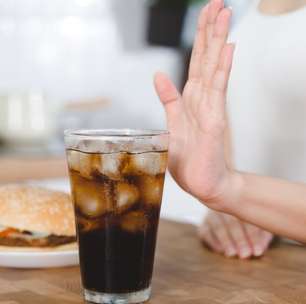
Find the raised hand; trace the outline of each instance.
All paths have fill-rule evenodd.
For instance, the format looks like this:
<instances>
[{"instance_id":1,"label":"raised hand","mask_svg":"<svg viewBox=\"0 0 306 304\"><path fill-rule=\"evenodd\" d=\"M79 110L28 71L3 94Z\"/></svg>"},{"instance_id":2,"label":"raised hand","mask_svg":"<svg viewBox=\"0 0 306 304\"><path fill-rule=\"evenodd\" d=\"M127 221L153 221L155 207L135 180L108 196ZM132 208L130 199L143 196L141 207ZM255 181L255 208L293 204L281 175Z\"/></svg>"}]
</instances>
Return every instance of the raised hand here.
<instances>
[{"instance_id":1,"label":"raised hand","mask_svg":"<svg viewBox=\"0 0 306 304\"><path fill-rule=\"evenodd\" d=\"M201 11L190 66L189 77L182 95L178 91L166 75L158 72L155 78L155 84L156 90L166 111L168 127L170 132L169 169L174 178L181 187L213 208L219 208L212 204L216 198L220 198L230 186L231 180L231 173L226 165L224 153L224 133L226 125L225 97L233 58L234 45L227 43L231 14L231 10L224 7L223 0L213 0Z\"/></svg>"},{"instance_id":2,"label":"raised hand","mask_svg":"<svg viewBox=\"0 0 306 304\"><path fill-rule=\"evenodd\" d=\"M215 252L223 254L227 257L234 257L236 256L242 259L246 259L252 257L259 257L263 255L268 248L273 238L273 234L263 230L253 225L241 221L234 217L226 214L214 211L210 211L205 218L203 223L199 229L199 235L202 241Z\"/></svg>"}]
</instances>

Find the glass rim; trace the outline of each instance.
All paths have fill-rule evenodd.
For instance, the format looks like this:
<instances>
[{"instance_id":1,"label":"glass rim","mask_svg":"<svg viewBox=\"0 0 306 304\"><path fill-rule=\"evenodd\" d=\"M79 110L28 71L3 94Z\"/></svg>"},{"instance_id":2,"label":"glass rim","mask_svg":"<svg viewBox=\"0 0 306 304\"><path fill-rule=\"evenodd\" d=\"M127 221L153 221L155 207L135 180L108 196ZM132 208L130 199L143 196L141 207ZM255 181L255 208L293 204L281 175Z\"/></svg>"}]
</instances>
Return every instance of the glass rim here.
<instances>
[{"instance_id":1,"label":"glass rim","mask_svg":"<svg viewBox=\"0 0 306 304\"><path fill-rule=\"evenodd\" d=\"M69 129L64 131L65 138L74 137L80 139L94 140L116 139L128 140L129 139L142 139L163 136L171 134L166 130L141 129L126 129Z\"/></svg>"}]
</instances>

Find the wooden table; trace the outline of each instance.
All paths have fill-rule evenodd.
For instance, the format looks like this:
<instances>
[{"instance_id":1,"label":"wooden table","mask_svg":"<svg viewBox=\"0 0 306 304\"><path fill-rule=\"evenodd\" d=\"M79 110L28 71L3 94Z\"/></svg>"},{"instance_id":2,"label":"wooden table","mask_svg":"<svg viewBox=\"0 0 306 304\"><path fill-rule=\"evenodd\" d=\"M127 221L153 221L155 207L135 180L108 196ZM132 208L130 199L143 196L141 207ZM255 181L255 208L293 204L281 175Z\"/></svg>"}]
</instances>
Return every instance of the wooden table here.
<instances>
[{"instance_id":1,"label":"wooden table","mask_svg":"<svg viewBox=\"0 0 306 304\"><path fill-rule=\"evenodd\" d=\"M215 304L219 303L234 304L253 304L257 303L280 304L286 303L299 304L306 303L306 256L304 248L297 246L279 243L274 246L264 258L250 261L241 261L234 259L229 260L210 252L201 245L196 236L196 231L193 226L166 221L162 221L160 229L159 240L153 286L153 296L150 304ZM44 270L26 270L0 269L0 304L50 304L52 303L73 304L82 303L81 288L78 267L73 268Z\"/></svg>"},{"instance_id":2,"label":"wooden table","mask_svg":"<svg viewBox=\"0 0 306 304\"><path fill-rule=\"evenodd\" d=\"M33 179L60 178L67 176L67 167L66 160L64 156L56 157L22 157L18 156L6 157L2 156L0 159L0 183L18 182L23 181L29 179Z\"/></svg>"}]
</instances>

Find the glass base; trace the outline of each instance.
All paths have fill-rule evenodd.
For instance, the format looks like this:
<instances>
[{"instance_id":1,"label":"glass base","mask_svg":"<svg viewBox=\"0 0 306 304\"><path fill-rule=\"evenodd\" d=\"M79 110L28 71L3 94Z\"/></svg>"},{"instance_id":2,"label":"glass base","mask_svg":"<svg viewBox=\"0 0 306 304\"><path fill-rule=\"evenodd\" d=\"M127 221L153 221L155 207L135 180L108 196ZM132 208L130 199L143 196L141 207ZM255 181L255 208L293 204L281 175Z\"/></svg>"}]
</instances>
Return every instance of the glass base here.
<instances>
[{"instance_id":1,"label":"glass base","mask_svg":"<svg viewBox=\"0 0 306 304\"><path fill-rule=\"evenodd\" d=\"M102 293L91 291L85 289L84 292L84 296L87 303L108 304L135 304L142 303L149 300L151 293L151 287L147 288L147 289L135 292L130 293L114 294L106 293Z\"/></svg>"}]
</instances>

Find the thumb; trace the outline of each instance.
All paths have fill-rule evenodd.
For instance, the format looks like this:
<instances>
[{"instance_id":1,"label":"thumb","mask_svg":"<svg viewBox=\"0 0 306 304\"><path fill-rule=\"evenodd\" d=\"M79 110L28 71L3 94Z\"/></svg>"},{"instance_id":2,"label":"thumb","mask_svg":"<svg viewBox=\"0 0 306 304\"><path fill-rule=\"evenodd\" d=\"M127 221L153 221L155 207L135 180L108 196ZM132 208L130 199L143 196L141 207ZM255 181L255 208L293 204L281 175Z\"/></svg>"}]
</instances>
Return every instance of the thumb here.
<instances>
[{"instance_id":1,"label":"thumb","mask_svg":"<svg viewBox=\"0 0 306 304\"><path fill-rule=\"evenodd\" d=\"M171 123L177 115L179 110L179 105L181 98L181 96L177 89L173 83L169 78L168 76L163 73L159 72L155 75L154 79L154 83L156 91L165 109L167 117L168 127L169 127L173 124Z\"/></svg>"}]
</instances>

